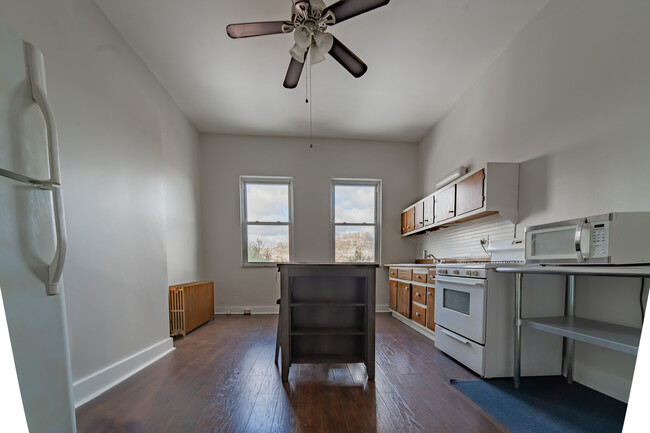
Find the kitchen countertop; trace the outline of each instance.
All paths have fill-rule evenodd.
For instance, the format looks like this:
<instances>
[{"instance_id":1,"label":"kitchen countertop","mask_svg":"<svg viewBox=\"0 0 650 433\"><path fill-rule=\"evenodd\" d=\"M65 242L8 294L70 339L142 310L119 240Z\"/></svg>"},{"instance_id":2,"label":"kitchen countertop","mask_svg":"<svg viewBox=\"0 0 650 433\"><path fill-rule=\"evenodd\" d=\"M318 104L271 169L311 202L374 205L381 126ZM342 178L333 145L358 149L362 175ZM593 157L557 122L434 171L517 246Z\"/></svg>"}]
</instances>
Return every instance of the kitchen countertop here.
<instances>
[{"instance_id":1,"label":"kitchen countertop","mask_svg":"<svg viewBox=\"0 0 650 433\"><path fill-rule=\"evenodd\" d=\"M430 267L434 267L437 265L435 264L426 264L406 263L403 263L399 264L385 264L381 266L388 267L423 267L425 268Z\"/></svg>"},{"instance_id":2,"label":"kitchen countertop","mask_svg":"<svg viewBox=\"0 0 650 433\"><path fill-rule=\"evenodd\" d=\"M650 266L646 265L634 266L592 265L529 265L523 264L514 266L510 265L496 268L496 272L517 273L542 274L577 275L602 276L617 276L638 277L645 278L650 277Z\"/></svg>"}]
</instances>

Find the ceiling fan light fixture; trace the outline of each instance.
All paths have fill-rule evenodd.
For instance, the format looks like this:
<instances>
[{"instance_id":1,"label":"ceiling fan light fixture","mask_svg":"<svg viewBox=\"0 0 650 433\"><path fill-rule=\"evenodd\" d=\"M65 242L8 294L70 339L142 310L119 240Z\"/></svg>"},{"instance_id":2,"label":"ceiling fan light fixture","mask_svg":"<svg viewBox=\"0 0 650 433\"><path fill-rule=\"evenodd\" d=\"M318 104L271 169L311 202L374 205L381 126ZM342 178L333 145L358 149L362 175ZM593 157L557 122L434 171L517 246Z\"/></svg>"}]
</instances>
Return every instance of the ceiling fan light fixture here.
<instances>
[{"instance_id":1,"label":"ceiling fan light fixture","mask_svg":"<svg viewBox=\"0 0 650 433\"><path fill-rule=\"evenodd\" d=\"M295 45L289 50L291 61L285 79L284 86L288 88L296 87L309 50L312 49L311 64L317 63L325 59L325 54L329 54L333 58L355 77L361 77L367 70L368 66L343 44L331 35L325 32L329 26L338 23L388 4L390 0L339 0L328 7L323 0L292 0L291 21L262 22L231 24L227 26L227 34L234 39L274 34L294 32Z\"/></svg>"}]
</instances>

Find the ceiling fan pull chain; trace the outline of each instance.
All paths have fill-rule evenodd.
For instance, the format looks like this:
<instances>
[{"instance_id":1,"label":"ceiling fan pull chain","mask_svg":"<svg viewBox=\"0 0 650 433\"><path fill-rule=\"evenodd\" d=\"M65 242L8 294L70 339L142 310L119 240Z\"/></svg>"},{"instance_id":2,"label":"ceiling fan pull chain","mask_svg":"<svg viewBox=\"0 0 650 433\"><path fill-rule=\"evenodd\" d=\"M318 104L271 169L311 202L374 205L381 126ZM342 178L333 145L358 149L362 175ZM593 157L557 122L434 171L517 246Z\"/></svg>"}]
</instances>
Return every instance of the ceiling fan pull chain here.
<instances>
[{"instance_id":1,"label":"ceiling fan pull chain","mask_svg":"<svg viewBox=\"0 0 650 433\"><path fill-rule=\"evenodd\" d=\"M310 127L310 148L313 148L313 119L312 110L313 106L312 93L312 77L311 60L308 65L308 79L309 99L308 97L309 103L309 113L310 117L309 121ZM309 55L311 58L311 53Z\"/></svg>"}]
</instances>

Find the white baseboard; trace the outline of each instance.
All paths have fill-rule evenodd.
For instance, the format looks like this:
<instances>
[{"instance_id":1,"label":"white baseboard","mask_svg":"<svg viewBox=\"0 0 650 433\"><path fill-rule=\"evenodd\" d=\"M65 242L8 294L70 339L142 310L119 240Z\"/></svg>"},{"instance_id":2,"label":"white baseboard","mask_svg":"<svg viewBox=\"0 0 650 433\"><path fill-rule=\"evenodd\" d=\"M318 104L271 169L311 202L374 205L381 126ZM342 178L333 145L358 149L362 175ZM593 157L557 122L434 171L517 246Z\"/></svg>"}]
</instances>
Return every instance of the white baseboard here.
<instances>
[{"instance_id":1,"label":"white baseboard","mask_svg":"<svg viewBox=\"0 0 650 433\"><path fill-rule=\"evenodd\" d=\"M276 303L276 305L264 306L231 306L217 307L215 310L215 315L219 315L238 314L242 316L244 309L250 309L252 314L278 314L279 307Z\"/></svg>"},{"instance_id":2,"label":"white baseboard","mask_svg":"<svg viewBox=\"0 0 650 433\"><path fill-rule=\"evenodd\" d=\"M215 315L219 315L238 314L242 316L244 309L250 309L252 314L278 314L279 306L275 305L270 306L257 306L249 307L235 306L231 306L217 307L215 310ZM376 307L376 312L380 313L391 312L387 304L377 304Z\"/></svg>"},{"instance_id":3,"label":"white baseboard","mask_svg":"<svg viewBox=\"0 0 650 433\"><path fill-rule=\"evenodd\" d=\"M113 364L74 383L73 386L74 403L76 408L93 399L116 385L159 359L174 350L172 338L167 338L118 362Z\"/></svg>"},{"instance_id":4,"label":"white baseboard","mask_svg":"<svg viewBox=\"0 0 650 433\"><path fill-rule=\"evenodd\" d=\"M626 403L628 402L631 385L630 381L612 375L579 362L575 362L574 367L574 380L583 385L596 390L611 397Z\"/></svg>"},{"instance_id":5,"label":"white baseboard","mask_svg":"<svg viewBox=\"0 0 650 433\"><path fill-rule=\"evenodd\" d=\"M429 329L409 319L398 313L391 311L393 317L430 339L435 341L435 333Z\"/></svg>"}]
</instances>

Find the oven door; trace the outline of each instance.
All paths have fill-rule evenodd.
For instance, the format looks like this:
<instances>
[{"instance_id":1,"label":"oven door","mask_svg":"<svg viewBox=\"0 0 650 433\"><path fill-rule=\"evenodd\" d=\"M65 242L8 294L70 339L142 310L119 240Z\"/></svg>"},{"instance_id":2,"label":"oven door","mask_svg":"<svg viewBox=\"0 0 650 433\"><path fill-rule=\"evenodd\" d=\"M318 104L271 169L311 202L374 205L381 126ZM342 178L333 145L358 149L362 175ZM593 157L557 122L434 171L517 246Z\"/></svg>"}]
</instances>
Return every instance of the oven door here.
<instances>
[{"instance_id":1,"label":"oven door","mask_svg":"<svg viewBox=\"0 0 650 433\"><path fill-rule=\"evenodd\" d=\"M439 325L479 344L485 344L485 331L487 280L457 277L444 277L436 276L435 303L435 320Z\"/></svg>"}]
</instances>

